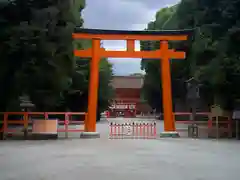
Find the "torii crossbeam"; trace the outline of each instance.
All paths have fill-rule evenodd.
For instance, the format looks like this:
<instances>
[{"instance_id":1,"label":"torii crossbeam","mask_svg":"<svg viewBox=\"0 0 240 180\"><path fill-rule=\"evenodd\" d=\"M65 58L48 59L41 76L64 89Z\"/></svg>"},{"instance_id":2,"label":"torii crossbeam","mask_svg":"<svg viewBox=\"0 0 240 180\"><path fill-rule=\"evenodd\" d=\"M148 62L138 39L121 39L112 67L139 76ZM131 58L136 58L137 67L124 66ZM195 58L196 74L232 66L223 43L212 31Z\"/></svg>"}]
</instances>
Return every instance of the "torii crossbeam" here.
<instances>
[{"instance_id":1,"label":"torii crossbeam","mask_svg":"<svg viewBox=\"0 0 240 180\"><path fill-rule=\"evenodd\" d=\"M175 126L175 118L173 114L172 105L171 77L171 76L169 59L185 59L185 52L177 52L173 50L169 49L168 41L183 41L187 40L191 30L184 30L154 31L134 31L112 30L88 29L79 28L75 28L75 32L73 34L73 39L88 39L92 40L92 48L87 49L83 50L74 50L74 54L75 56L92 58L91 63L90 74L89 92L88 105L88 119L86 120L85 127L86 134L92 134L96 133L96 119L98 94L99 74L99 61L102 57L123 58L142 58L161 59L162 86L163 90L163 102L164 124L164 131L161 136L167 136L172 137L178 136ZM103 48L101 48L100 44L101 40L126 40L127 44L127 51L107 51ZM135 40L145 40L160 41L160 46L158 50L152 51L135 51Z\"/></svg>"}]
</instances>

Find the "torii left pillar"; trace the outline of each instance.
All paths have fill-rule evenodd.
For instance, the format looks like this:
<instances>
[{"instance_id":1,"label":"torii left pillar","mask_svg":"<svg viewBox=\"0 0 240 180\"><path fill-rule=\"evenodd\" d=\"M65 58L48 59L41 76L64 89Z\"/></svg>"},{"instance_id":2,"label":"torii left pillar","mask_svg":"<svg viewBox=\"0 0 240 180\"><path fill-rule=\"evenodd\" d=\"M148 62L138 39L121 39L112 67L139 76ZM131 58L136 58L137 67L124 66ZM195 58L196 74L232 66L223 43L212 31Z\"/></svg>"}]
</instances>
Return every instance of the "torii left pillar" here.
<instances>
[{"instance_id":1,"label":"torii left pillar","mask_svg":"<svg viewBox=\"0 0 240 180\"><path fill-rule=\"evenodd\" d=\"M81 138L96 138L100 137L100 135L97 131L96 133L96 121L97 117L96 106L97 106L96 102L98 98L99 75L99 70L100 52L101 40L99 39L93 39L92 42L92 59L90 63L90 81L89 86L88 105L88 115L86 120L85 118L85 131L81 133Z\"/></svg>"}]
</instances>

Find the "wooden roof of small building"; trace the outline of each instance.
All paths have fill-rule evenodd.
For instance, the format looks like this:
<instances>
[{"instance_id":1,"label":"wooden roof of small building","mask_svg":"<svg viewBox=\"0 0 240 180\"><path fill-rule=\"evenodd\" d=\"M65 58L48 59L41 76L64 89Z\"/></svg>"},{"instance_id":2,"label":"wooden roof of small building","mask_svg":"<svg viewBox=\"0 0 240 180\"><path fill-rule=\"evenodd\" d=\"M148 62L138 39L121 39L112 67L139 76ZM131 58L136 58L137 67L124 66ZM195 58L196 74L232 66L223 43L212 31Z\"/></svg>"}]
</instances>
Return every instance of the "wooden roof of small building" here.
<instances>
[{"instance_id":1,"label":"wooden roof of small building","mask_svg":"<svg viewBox=\"0 0 240 180\"><path fill-rule=\"evenodd\" d=\"M118 89L141 89L143 85L143 76L114 76L112 82L112 84L113 88Z\"/></svg>"}]
</instances>

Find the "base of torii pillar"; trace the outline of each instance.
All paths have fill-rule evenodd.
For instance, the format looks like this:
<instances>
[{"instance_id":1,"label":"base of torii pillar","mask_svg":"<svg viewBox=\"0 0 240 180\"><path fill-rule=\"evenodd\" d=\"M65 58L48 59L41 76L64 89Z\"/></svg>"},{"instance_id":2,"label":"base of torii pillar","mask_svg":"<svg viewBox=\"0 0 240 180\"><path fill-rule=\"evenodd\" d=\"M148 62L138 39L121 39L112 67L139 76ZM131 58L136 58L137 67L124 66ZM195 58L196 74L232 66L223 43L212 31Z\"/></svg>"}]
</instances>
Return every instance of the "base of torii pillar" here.
<instances>
[{"instance_id":1,"label":"base of torii pillar","mask_svg":"<svg viewBox=\"0 0 240 180\"><path fill-rule=\"evenodd\" d=\"M100 133L98 132L83 132L80 134L80 138L87 139L93 139L100 138Z\"/></svg>"},{"instance_id":2,"label":"base of torii pillar","mask_svg":"<svg viewBox=\"0 0 240 180\"><path fill-rule=\"evenodd\" d=\"M174 131L165 131L161 133L160 134L160 138L179 138L180 136L178 132Z\"/></svg>"}]
</instances>

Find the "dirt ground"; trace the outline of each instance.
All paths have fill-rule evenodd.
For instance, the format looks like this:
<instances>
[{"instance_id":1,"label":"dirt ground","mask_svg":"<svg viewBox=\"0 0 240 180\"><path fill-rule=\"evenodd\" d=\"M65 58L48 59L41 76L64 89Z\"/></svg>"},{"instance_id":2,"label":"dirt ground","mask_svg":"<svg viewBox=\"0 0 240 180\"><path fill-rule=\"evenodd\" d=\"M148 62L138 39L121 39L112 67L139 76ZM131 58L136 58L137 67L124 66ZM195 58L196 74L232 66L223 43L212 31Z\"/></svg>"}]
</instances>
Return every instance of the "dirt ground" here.
<instances>
[{"instance_id":1,"label":"dirt ground","mask_svg":"<svg viewBox=\"0 0 240 180\"><path fill-rule=\"evenodd\" d=\"M75 134L75 138L43 141L0 141L0 180L51 180L55 179L60 180L76 180L83 179L94 180L98 179L111 180L131 180L136 179L140 180L155 179L180 180L239 180L240 176L240 145L238 141L214 140L199 140L185 138L171 139L122 139L112 140L108 139L108 122L103 122L98 124L97 129L101 134L101 139L78 139L79 134ZM158 121L158 135L163 129L163 123ZM123 119L117 119L119 122Z\"/></svg>"}]
</instances>

